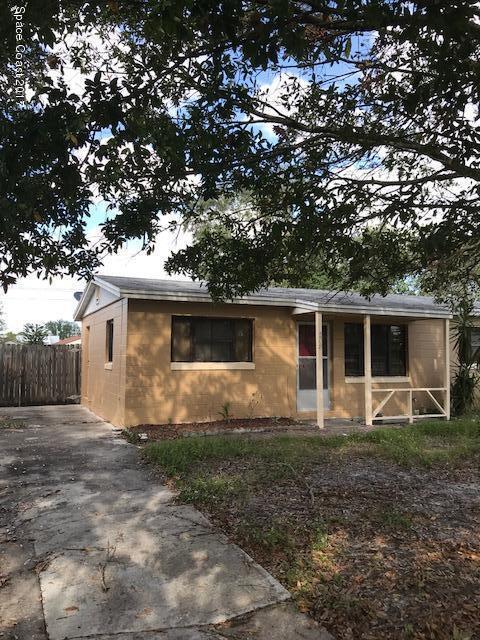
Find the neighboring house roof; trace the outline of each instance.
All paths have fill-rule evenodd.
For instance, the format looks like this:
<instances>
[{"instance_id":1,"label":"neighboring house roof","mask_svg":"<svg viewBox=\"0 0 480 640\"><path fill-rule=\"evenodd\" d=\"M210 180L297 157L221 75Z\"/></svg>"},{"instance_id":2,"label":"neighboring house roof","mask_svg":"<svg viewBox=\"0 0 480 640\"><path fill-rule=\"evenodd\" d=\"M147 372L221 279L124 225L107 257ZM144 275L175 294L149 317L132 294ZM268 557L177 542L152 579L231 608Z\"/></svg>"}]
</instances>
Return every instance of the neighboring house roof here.
<instances>
[{"instance_id":1,"label":"neighboring house roof","mask_svg":"<svg viewBox=\"0 0 480 640\"><path fill-rule=\"evenodd\" d=\"M53 346L61 345L65 345L79 343L81 342L81 335L76 335L67 338L61 339L55 342Z\"/></svg>"},{"instance_id":2,"label":"neighboring house roof","mask_svg":"<svg viewBox=\"0 0 480 640\"><path fill-rule=\"evenodd\" d=\"M394 315L448 318L451 314L447 306L436 303L431 297L393 294L385 296L375 295L368 299L357 293L328 291L315 289L273 287L260 290L242 298L236 298L232 302L238 304L286 306L302 309L303 311L316 310L328 312L387 315ZM119 298L129 298L163 300L175 300L181 302L210 302L211 298L205 284L197 282L139 278L101 275L93 278L86 288L75 312L75 320L81 319L96 286L100 286Z\"/></svg>"}]
</instances>

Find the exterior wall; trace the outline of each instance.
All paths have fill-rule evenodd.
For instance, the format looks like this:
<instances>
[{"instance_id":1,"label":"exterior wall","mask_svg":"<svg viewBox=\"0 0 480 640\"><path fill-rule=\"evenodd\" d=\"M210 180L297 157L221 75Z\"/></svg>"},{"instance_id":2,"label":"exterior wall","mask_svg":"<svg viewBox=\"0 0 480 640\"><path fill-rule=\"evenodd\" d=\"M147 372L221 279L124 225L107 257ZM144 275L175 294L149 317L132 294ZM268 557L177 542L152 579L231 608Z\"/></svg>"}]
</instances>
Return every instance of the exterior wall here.
<instances>
[{"instance_id":1,"label":"exterior wall","mask_svg":"<svg viewBox=\"0 0 480 640\"><path fill-rule=\"evenodd\" d=\"M108 305L83 318L82 323L82 403L98 415L116 425L123 426L125 418L125 393L127 316L128 300L122 299ZM110 369L106 367L106 322L112 318L114 322L113 339L113 361Z\"/></svg>"},{"instance_id":2,"label":"exterior wall","mask_svg":"<svg viewBox=\"0 0 480 640\"><path fill-rule=\"evenodd\" d=\"M84 313L84 317L97 311L106 306L118 301L119 297L111 293L102 287L97 285L85 309Z\"/></svg>"},{"instance_id":3,"label":"exterior wall","mask_svg":"<svg viewBox=\"0 0 480 640\"><path fill-rule=\"evenodd\" d=\"M222 305L130 300L128 315L127 373L125 424L203 421L219 419L223 404L229 402L232 417L265 416L295 416L296 398L296 345L295 322L289 309L274 307L259 307L243 305ZM248 317L254 319L254 370L171 370L171 316L178 314L226 317Z\"/></svg>"},{"instance_id":4,"label":"exterior wall","mask_svg":"<svg viewBox=\"0 0 480 640\"><path fill-rule=\"evenodd\" d=\"M297 362L296 322L311 319L304 316L293 317L288 308L242 305L168 302L129 299L113 302L83 318L82 402L97 414L117 425L218 420L224 404L229 403L232 417L275 416L315 418L315 413L296 413ZM178 314L225 317L248 317L254 319L254 369L229 369L171 370L171 317ZM408 322L409 367L406 378L372 379L374 388L444 387L444 320L409 320L382 317L372 318L372 322ZM344 322L362 321L362 316L325 316L323 320L329 324L330 356L329 360L330 406L325 417L364 418L364 384L362 379L346 378L344 367ZM105 368L106 321L114 319L114 355L111 369ZM384 415L399 415L407 412L406 394L396 394L383 410ZM415 393L414 408L436 412L424 393ZM374 394L374 407L382 398L382 394Z\"/></svg>"},{"instance_id":5,"label":"exterior wall","mask_svg":"<svg viewBox=\"0 0 480 640\"><path fill-rule=\"evenodd\" d=\"M430 387L443 387L445 366L444 327L444 320L429 319L409 321L404 318L378 318L372 318L372 323L408 323L408 364L407 376L395 378L372 379L372 389ZM330 318L332 355L330 365L331 387L330 391L331 405L326 417L350 418L355 417L363 418L365 414L364 401L364 384L361 378L346 378L344 364L344 322L363 322L362 318L338 317ZM383 409L384 415L404 415L407 410L407 393L396 393ZM437 413L425 392L417 392L414 396L413 407L420 410L424 409ZM380 393L373 393L374 408L384 396ZM439 399L442 395L436 394Z\"/></svg>"}]
</instances>

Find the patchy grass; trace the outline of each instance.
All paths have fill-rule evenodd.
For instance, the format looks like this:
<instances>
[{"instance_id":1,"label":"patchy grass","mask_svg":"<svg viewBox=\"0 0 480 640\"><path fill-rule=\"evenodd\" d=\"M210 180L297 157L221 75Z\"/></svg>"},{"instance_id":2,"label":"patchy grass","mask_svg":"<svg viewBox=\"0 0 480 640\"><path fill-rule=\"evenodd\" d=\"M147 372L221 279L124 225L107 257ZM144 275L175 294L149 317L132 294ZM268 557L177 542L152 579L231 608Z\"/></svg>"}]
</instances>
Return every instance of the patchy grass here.
<instances>
[{"instance_id":1,"label":"patchy grass","mask_svg":"<svg viewBox=\"0 0 480 640\"><path fill-rule=\"evenodd\" d=\"M381 509L378 513L372 516L372 520L376 520L380 526L384 526L394 530L402 529L406 530L412 528L412 518L409 514L403 513L392 507L386 507Z\"/></svg>"},{"instance_id":2,"label":"patchy grass","mask_svg":"<svg viewBox=\"0 0 480 640\"><path fill-rule=\"evenodd\" d=\"M276 435L270 437L234 436L193 437L151 443L143 449L144 455L172 478L179 491L179 500L193 504L207 512L217 525L279 579L292 592L300 608L327 627L338 640L366 639L459 640L480 637L480 621L476 604L480 599L480 542L478 536L480 493L480 421L471 418L453 421L421 423L403 428L386 428L345 436L298 436Z\"/></svg>"},{"instance_id":3,"label":"patchy grass","mask_svg":"<svg viewBox=\"0 0 480 640\"><path fill-rule=\"evenodd\" d=\"M180 485L179 500L182 502L212 506L226 502L232 499L239 499L246 495L247 487L241 476L220 476L211 477L195 477Z\"/></svg>"},{"instance_id":4,"label":"patchy grass","mask_svg":"<svg viewBox=\"0 0 480 640\"><path fill-rule=\"evenodd\" d=\"M177 476L187 473L194 465L204 461L232 458L253 458L266 461L277 460L281 466L294 466L316 458L326 450L332 449L382 456L403 465L418 464L426 466L444 462L454 463L464 458L480 452L480 422L474 418L449 422L438 422L422 423L402 428L384 428L365 433L352 434L345 436L291 436L283 435L261 440L252 439L240 436L219 436L197 437L152 443L145 448L145 454L148 459L161 465L169 475Z\"/></svg>"},{"instance_id":5,"label":"patchy grass","mask_svg":"<svg viewBox=\"0 0 480 640\"><path fill-rule=\"evenodd\" d=\"M26 423L23 421L17 419L11 418L13 419L7 418L0 418L0 430L3 429L15 429L22 428L26 427Z\"/></svg>"}]
</instances>

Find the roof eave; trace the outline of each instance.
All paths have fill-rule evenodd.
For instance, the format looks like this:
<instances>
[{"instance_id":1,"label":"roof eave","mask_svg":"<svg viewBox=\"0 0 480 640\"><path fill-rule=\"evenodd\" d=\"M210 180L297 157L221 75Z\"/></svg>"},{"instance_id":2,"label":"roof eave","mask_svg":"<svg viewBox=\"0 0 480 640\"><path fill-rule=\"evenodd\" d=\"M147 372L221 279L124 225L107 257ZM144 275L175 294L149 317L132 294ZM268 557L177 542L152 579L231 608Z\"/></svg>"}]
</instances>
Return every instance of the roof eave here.
<instances>
[{"instance_id":1,"label":"roof eave","mask_svg":"<svg viewBox=\"0 0 480 640\"><path fill-rule=\"evenodd\" d=\"M288 298L265 298L252 295L244 298L234 298L230 303L237 304L268 306L281 306L299 308L304 308L306 312L320 311L324 312L367 315L365 314L405 317L413 317L437 319L448 319L453 317L449 311L440 309L430 310L406 308L401 309L386 307L376 307L344 305L331 303L323 305L315 302ZM208 293L190 293L186 295L182 292L168 291L159 293L146 290L137 290L119 289L118 294L122 297L137 299L158 300L184 302L202 302L211 303L212 299Z\"/></svg>"},{"instance_id":2,"label":"roof eave","mask_svg":"<svg viewBox=\"0 0 480 640\"><path fill-rule=\"evenodd\" d=\"M87 306L93 293L95 286L99 285L109 292L121 297L119 288L105 281L100 276L94 276L88 283L76 308L73 317L75 321L80 321L83 317L85 309Z\"/></svg>"}]
</instances>

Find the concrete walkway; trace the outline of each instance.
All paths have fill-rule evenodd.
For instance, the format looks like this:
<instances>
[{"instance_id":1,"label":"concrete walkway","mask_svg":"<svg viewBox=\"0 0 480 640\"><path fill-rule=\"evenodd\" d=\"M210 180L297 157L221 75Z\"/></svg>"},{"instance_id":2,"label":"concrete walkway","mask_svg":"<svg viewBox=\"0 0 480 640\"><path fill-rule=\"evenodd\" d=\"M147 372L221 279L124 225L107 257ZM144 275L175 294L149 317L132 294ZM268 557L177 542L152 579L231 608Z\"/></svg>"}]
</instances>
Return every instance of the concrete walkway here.
<instances>
[{"instance_id":1,"label":"concrete walkway","mask_svg":"<svg viewBox=\"0 0 480 640\"><path fill-rule=\"evenodd\" d=\"M0 639L56 640L93 638L100 640L210 640L228 638L265 640L272 638L325 640L331 636L295 610L284 587L223 535L212 528L207 519L192 507L173 504L173 495L140 460L137 449L114 435L110 426L79 405L23 408L0 408L0 419L14 420L7 428L0 428Z\"/></svg>"}]
</instances>

